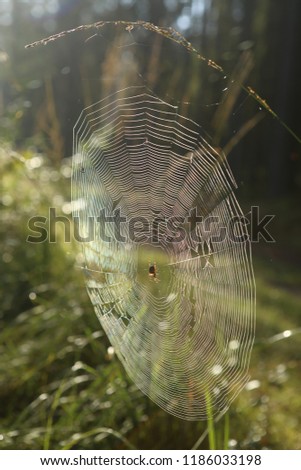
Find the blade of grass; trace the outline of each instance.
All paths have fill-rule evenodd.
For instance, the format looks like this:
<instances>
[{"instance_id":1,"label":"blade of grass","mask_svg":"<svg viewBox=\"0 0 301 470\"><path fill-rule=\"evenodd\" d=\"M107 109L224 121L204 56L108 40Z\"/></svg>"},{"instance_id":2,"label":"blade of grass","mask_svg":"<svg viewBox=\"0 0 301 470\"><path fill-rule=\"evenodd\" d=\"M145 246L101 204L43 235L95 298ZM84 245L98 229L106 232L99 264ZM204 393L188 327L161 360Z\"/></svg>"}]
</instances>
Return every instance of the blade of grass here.
<instances>
[{"instance_id":1,"label":"blade of grass","mask_svg":"<svg viewBox=\"0 0 301 470\"><path fill-rule=\"evenodd\" d=\"M205 440L209 433L209 426L207 426L207 427L192 447L191 450L195 450L199 448L199 447L203 442ZM222 410L213 421L214 421L214 424L217 424L221 419L224 415L226 410Z\"/></svg>"},{"instance_id":2,"label":"blade of grass","mask_svg":"<svg viewBox=\"0 0 301 470\"><path fill-rule=\"evenodd\" d=\"M206 397L207 420L208 435L209 439L209 444L210 450L215 450L216 448L216 440L215 425L213 417L213 413L211 399L210 392L206 391L205 395Z\"/></svg>"},{"instance_id":3,"label":"blade of grass","mask_svg":"<svg viewBox=\"0 0 301 470\"><path fill-rule=\"evenodd\" d=\"M229 412L226 412L224 420L224 436L223 449L221 450L228 450L229 441L230 423L229 416Z\"/></svg>"},{"instance_id":4,"label":"blade of grass","mask_svg":"<svg viewBox=\"0 0 301 470\"><path fill-rule=\"evenodd\" d=\"M214 61L205 57L180 33L172 27L159 27L152 23L141 20L134 21L117 20L113 21L101 21L91 24L81 25L75 28L63 31L26 45L25 48L30 48L42 45L46 45L51 42L55 41L75 32L82 31L87 31L94 28L97 31L105 26L110 24L115 26L119 25L125 28L125 30L131 32L133 28L141 27L145 29L161 35L174 42L182 46L189 52L195 55L197 59L206 63L210 67L218 71L227 77L229 76L223 68ZM296 134L277 114L262 97L258 94L249 86L245 85L238 80L237 85L246 92L263 108L283 126L294 138L297 142L301 143L301 137Z\"/></svg>"},{"instance_id":5,"label":"blade of grass","mask_svg":"<svg viewBox=\"0 0 301 470\"><path fill-rule=\"evenodd\" d=\"M52 430L54 414L59 404L59 401L63 391L63 384L61 384L59 388L57 390L54 396L53 402L51 406L50 412L47 419L46 430L44 439L44 443L43 447L45 451L50 449L50 445Z\"/></svg>"},{"instance_id":6,"label":"blade of grass","mask_svg":"<svg viewBox=\"0 0 301 470\"><path fill-rule=\"evenodd\" d=\"M77 444L82 440L88 437L99 434L104 434L104 438L110 436L108 435L112 435L114 436L123 442L127 447L129 449L135 450L136 449L123 435L116 431L110 428L106 428L102 427L101 428L97 428L81 434L75 438L73 439L63 447L63 450L69 450Z\"/></svg>"}]
</instances>

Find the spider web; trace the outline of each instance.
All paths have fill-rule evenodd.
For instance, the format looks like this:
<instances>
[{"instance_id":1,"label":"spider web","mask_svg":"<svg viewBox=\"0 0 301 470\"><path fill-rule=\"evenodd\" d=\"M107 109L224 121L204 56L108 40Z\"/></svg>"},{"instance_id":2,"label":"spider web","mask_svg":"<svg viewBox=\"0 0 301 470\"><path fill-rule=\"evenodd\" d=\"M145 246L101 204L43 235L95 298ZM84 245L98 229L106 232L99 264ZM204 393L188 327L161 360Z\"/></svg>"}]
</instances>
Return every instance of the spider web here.
<instances>
[{"instance_id":1,"label":"spider web","mask_svg":"<svg viewBox=\"0 0 301 470\"><path fill-rule=\"evenodd\" d=\"M178 417L189 420L207 419L209 406L214 414L226 410L248 379L248 366L254 337L255 315L255 290L249 242L245 229L239 221L242 213L234 195L236 185L227 162L219 152L209 145L204 131L195 122L178 114L176 107L161 100L145 87L130 87L121 90L83 110L74 128L74 148L72 190L75 218L79 223L79 232L83 238L82 246L87 290L101 324L128 374L140 390L166 411ZM191 211L196 211L203 221L191 223ZM156 277L152 278L148 275L149 266L156 266Z\"/></svg>"}]
</instances>

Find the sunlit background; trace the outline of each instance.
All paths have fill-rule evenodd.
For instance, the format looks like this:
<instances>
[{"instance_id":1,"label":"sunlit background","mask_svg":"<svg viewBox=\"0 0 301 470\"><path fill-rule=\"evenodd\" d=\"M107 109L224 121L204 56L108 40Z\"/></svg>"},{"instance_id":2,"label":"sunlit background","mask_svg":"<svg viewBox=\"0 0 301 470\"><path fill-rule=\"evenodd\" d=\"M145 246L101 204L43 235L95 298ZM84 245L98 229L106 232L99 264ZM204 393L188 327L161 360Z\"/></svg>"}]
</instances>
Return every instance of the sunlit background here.
<instances>
[{"instance_id":1,"label":"sunlit background","mask_svg":"<svg viewBox=\"0 0 301 470\"><path fill-rule=\"evenodd\" d=\"M301 111L299 46L301 42L301 4L296 0L274 2L270 0L136 0L43 0L35 1L3 0L0 4L0 59L1 217L0 291L2 296L0 318L0 449L125 449L184 449L209 447L206 422L186 422L168 415L142 394L128 378L100 326L86 293L77 243L65 241L69 225L57 224L56 243L28 243L28 220L34 215L48 217L50 206L71 219L70 186L73 128L82 109L118 90L131 85L146 86L166 102L179 107L179 112L200 124L214 146L225 151L238 185L236 194L245 214L249 213L251 206L260 206L260 216L276 215L268 227L275 243L268 243L261 237L252 247L257 290L257 331L250 369L251 379L229 410L229 434L223 417L216 425L216 445L220 448L255 449L300 449L300 375L301 357L300 334L300 277ZM222 73L179 43L142 27L108 24L102 28L75 32L47 44L25 49L25 45L62 31L99 20L149 21L161 27L171 26L185 36L199 53L223 67ZM273 113L248 90L248 86L263 98Z\"/></svg>"}]
</instances>

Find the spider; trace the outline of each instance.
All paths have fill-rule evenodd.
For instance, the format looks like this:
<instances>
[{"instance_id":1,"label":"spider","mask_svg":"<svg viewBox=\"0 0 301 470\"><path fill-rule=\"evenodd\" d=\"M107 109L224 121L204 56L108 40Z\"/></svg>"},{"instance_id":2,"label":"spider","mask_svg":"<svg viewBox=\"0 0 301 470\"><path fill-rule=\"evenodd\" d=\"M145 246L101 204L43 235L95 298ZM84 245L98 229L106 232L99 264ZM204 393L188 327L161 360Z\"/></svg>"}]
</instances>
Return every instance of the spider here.
<instances>
[{"instance_id":1,"label":"spider","mask_svg":"<svg viewBox=\"0 0 301 470\"><path fill-rule=\"evenodd\" d=\"M149 262L149 266L148 273L150 278L152 278L157 281L158 280L157 277L157 266L155 260L153 263Z\"/></svg>"}]
</instances>

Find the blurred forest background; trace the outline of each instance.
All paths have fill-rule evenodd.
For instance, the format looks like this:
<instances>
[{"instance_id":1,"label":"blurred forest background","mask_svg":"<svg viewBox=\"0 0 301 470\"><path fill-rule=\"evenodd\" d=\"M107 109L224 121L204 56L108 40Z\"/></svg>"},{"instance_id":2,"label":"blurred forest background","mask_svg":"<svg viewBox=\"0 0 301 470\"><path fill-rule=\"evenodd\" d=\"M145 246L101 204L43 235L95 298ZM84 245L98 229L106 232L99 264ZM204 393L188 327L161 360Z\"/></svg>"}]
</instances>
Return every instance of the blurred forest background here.
<instances>
[{"instance_id":1,"label":"blurred forest background","mask_svg":"<svg viewBox=\"0 0 301 470\"><path fill-rule=\"evenodd\" d=\"M260 205L260 215L275 214L269 229L276 243L267 243L262 239L253 244L254 265L257 288L257 333L250 371L251 379L229 410L230 430L227 442L223 442L224 420L217 423L218 446L242 449L301 449L300 396L301 347L300 342L301 259L300 226L301 178L301 63L299 58L301 43L301 3L296 0L94 0L1 0L0 5L0 90L1 243L0 270L1 279L0 344L0 448L7 449L125 449L191 449L206 429L206 422L184 422L162 411L140 392L126 376L100 326L87 297L74 243L65 243L62 230L56 243L26 244L29 232L27 221L33 215L47 216L49 207L57 207L57 212L71 217L70 186L73 126L83 108L119 89L135 84L148 86L163 100L179 106L180 111L203 126L215 146L224 148L238 185L237 196L245 213L254 205ZM204 56L222 66L224 74L209 66L181 45L143 27L127 28L123 25L107 24L102 29L75 32L48 44L25 49L25 45L64 30L102 20L149 21L159 26L176 28ZM268 104L278 117L273 116L239 84L251 86ZM197 443L198 448L209 448L206 436Z\"/></svg>"}]
</instances>

